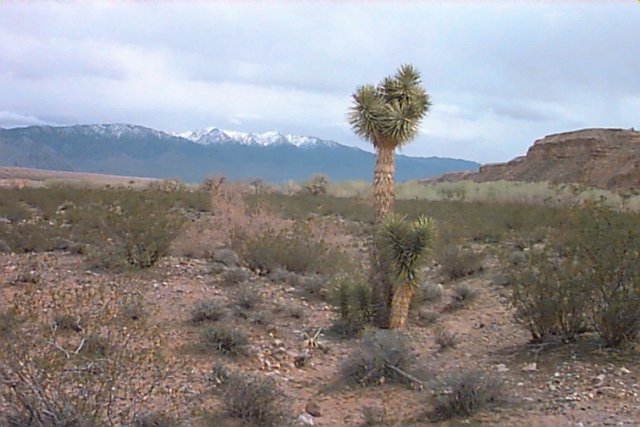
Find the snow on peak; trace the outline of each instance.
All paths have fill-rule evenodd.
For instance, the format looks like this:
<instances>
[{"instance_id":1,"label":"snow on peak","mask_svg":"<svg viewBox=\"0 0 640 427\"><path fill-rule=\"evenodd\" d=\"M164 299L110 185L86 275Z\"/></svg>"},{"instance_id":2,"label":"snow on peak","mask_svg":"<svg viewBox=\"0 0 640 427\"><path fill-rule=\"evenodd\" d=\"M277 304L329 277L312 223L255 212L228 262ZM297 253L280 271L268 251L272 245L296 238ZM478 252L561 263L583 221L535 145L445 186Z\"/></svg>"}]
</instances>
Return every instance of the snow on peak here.
<instances>
[{"instance_id":1,"label":"snow on peak","mask_svg":"<svg viewBox=\"0 0 640 427\"><path fill-rule=\"evenodd\" d=\"M278 145L293 145L297 147L320 145L331 146L338 145L334 142L308 136L299 136L288 134L283 134L277 131L270 131L262 133L249 133L227 130L223 130L213 127L209 127L201 130L181 132L174 132L173 135L190 140L190 141L206 145L224 143L234 143L246 145L259 145L263 146Z\"/></svg>"}]
</instances>

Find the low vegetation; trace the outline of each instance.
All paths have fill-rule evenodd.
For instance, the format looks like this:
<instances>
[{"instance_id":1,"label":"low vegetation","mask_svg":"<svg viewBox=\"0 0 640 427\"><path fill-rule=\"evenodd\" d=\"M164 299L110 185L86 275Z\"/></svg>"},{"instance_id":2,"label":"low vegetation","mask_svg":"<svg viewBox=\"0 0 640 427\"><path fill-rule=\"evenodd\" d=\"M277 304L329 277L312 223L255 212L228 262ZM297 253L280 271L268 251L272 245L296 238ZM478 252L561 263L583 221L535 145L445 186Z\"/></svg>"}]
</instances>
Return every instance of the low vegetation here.
<instances>
[{"instance_id":1,"label":"low vegetation","mask_svg":"<svg viewBox=\"0 0 640 427\"><path fill-rule=\"evenodd\" d=\"M316 393L333 400L330 377L357 388L358 403L341 394L350 407L336 409L341 415L359 417L367 425L403 425L414 421L438 422L454 418L491 419L491 410L513 391L504 388L530 374L553 366L554 381L579 381L564 372L575 360L596 379L604 369L637 371L634 356L640 336L640 223L628 200L622 208L613 196L601 203L592 203L588 194L536 184L399 184L395 208L407 225L424 215L433 219L433 256L425 255L411 272L413 293L406 331L380 330L373 324L377 308L369 275L368 256L375 224L367 186L311 179L307 185L290 185L289 195L256 185L240 187L216 177L198 189L166 182L149 189L67 187L0 189L0 251L6 266L0 289L0 426L175 426L187 424L223 425L233 418L249 425L291 425L300 413L285 404L292 397ZM379 395L407 402L400 407L375 401ZM470 366L448 375L452 362ZM495 370L509 377L509 382L498 382ZM542 400L553 390L544 382ZM326 375L326 385L312 382ZM423 400L424 388L434 394ZM514 411L529 411L516 403ZM418 397L427 407L413 403ZM535 383L537 373L526 380ZM544 409L532 400L536 411Z\"/></svg>"}]
</instances>

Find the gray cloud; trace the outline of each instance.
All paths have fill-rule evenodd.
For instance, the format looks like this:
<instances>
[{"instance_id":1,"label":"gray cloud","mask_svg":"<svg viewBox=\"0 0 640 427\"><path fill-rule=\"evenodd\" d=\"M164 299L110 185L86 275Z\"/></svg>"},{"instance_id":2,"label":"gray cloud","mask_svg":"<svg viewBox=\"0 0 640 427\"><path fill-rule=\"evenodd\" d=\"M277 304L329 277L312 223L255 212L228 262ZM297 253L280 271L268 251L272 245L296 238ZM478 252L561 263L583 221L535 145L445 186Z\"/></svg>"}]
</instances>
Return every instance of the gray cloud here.
<instances>
[{"instance_id":1,"label":"gray cloud","mask_svg":"<svg viewBox=\"0 0 640 427\"><path fill-rule=\"evenodd\" d=\"M423 123L423 133L405 150L408 154L461 157L486 162L506 160L523 153L533 140L549 133L591 126L639 127L640 107L640 55L636 55L640 31L640 6L634 4L585 2L523 3L362 2L143 2L29 3L8 1L0 5L0 126L55 123L131 122L166 130L183 130L211 126L248 131L276 130L314 135L362 147L368 144L355 138L345 121L351 93L358 84L377 82L403 62L413 63L422 71L424 83L433 97L433 109Z\"/></svg>"}]
</instances>

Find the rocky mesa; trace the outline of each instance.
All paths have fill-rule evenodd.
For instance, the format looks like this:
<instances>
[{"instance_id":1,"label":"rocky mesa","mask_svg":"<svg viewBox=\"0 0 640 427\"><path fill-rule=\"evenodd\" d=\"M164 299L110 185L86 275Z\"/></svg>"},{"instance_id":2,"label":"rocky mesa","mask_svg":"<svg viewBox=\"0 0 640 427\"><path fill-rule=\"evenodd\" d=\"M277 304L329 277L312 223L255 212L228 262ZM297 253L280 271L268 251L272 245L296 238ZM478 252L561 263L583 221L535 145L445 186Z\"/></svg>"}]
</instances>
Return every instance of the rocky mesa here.
<instances>
[{"instance_id":1,"label":"rocky mesa","mask_svg":"<svg viewBox=\"0 0 640 427\"><path fill-rule=\"evenodd\" d=\"M592 128L549 135L535 141L524 156L518 157L506 163L484 165L475 173L461 173L448 174L432 180L432 182L467 180L482 182L502 180L531 182L544 181L556 184L567 183L576 183L591 187L617 191L624 191L640 188L640 132L630 129L614 129Z\"/></svg>"}]
</instances>

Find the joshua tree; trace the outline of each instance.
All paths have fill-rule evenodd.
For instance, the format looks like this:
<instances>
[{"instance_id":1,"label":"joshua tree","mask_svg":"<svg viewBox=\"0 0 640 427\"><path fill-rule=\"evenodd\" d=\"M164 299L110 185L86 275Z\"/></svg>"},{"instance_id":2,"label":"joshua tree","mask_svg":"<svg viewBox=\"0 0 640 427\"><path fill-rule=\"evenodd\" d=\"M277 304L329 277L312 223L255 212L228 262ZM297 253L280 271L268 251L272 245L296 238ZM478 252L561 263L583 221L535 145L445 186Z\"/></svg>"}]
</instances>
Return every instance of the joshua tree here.
<instances>
[{"instance_id":1,"label":"joshua tree","mask_svg":"<svg viewBox=\"0 0 640 427\"><path fill-rule=\"evenodd\" d=\"M387 214L391 212L395 196L394 181L394 150L412 141L418 132L420 122L430 107L429 95L421 85L419 72L412 65L402 65L394 76L385 77L377 86L369 84L358 87L353 96L353 104L349 114L349 121L356 134L370 142L376 150L376 160L373 183L376 225L380 223ZM375 288L373 293L377 309L376 320L379 326L387 326L393 290L388 280L388 269L378 255L378 248L374 245L371 258L372 270L371 278Z\"/></svg>"},{"instance_id":2,"label":"joshua tree","mask_svg":"<svg viewBox=\"0 0 640 427\"><path fill-rule=\"evenodd\" d=\"M404 327L407 318L410 305L417 283L419 270L424 263L432 247L435 231L432 221L428 218L422 216L412 223L406 221L404 217L391 213L385 217L381 224L378 236L381 255L389 267L390 282L392 286L389 314L388 327L392 329Z\"/></svg>"},{"instance_id":3,"label":"joshua tree","mask_svg":"<svg viewBox=\"0 0 640 427\"><path fill-rule=\"evenodd\" d=\"M377 154L373 182L377 223L391 211L395 195L394 186L394 151L413 140L418 132L420 122L430 107L429 95L421 85L420 73L411 65L402 65L394 76L387 76L376 86L369 84L358 87L352 97L354 102L349 115L349 121L356 134L369 141L374 147Z\"/></svg>"}]
</instances>

